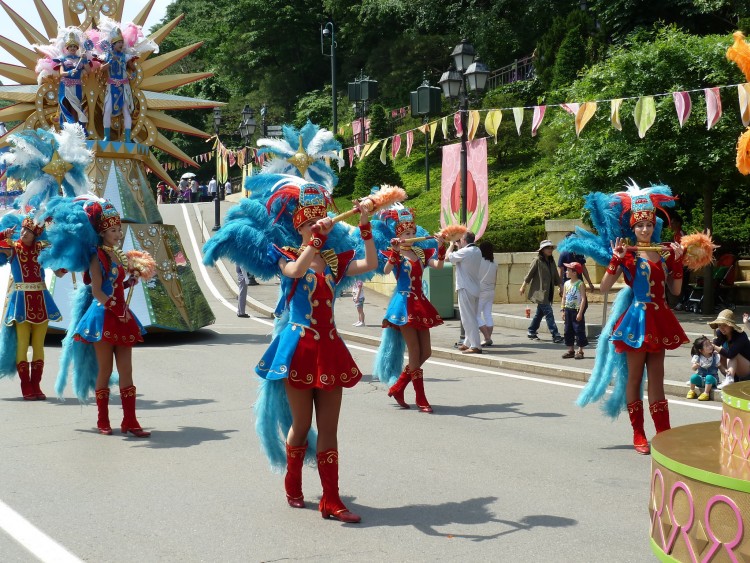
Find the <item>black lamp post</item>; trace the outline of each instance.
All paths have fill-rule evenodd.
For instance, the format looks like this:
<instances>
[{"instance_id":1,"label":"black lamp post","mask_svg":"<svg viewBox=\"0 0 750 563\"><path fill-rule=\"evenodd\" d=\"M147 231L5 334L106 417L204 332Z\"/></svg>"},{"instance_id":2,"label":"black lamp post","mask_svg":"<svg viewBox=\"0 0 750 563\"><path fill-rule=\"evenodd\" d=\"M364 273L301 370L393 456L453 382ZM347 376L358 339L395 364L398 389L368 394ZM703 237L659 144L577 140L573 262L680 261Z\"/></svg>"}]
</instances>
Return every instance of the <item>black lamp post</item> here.
<instances>
[{"instance_id":1,"label":"black lamp post","mask_svg":"<svg viewBox=\"0 0 750 563\"><path fill-rule=\"evenodd\" d=\"M422 116L424 125L428 123L429 116L441 113L441 88L430 86L425 75L422 85L410 93L411 111L412 117ZM425 191L429 191L430 187L429 162L429 134L425 128L425 163L426 185Z\"/></svg>"},{"instance_id":2,"label":"black lamp post","mask_svg":"<svg viewBox=\"0 0 750 563\"><path fill-rule=\"evenodd\" d=\"M360 141L359 145L363 145L365 141L365 125L366 103L378 96L378 85L377 81L371 79L360 71L360 76L353 82L348 82L348 94L349 100L355 102L355 108L358 101L361 103L360 110L361 128Z\"/></svg>"},{"instance_id":3,"label":"black lamp post","mask_svg":"<svg viewBox=\"0 0 750 563\"><path fill-rule=\"evenodd\" d=\"M252 137L256 129L256 121L254 118L254 111L250 106L246 104L241 112L242 118L239 128L240 135L244 144Z\"/></svg>"},{"instance_id":4,"label":"black lamp post","mask_svg":"<svg viewBox=\"0 0 750 563\"><path fill-rule=\"evenodd\" d=\"M261 106L260 110L261 120L261 132L264 139L267 135L266 123L267 109L268 109L265 103Z\"/></svg>"},{"instance_id":5,"label":"black lamp post","mask_svg":"<svg viewBox=\"0 0 750 563\"><path fill-rule=\"evenodd\" d=\"M218 171L218 162L220 157L218 147L220 126L222 121L221 110L219 107L214 107L214 129L217 140L217 150L216 152L217 166ZM218 179L216 179L216 190L214 200L215 224L212 230L217 231L221 228L220 217L220 204L218 183Z\"/></svg>"},{"instance_id":6,"label":"black lamp post","mask_svg":"<svg viewBox=\"0 0 750 563\"><path fill-rule=\"evenodd\" d=\"M473 46L464 38L460 44L456 46L451 54L454 60L449 70L442 74L439 83L446 98L458 99L462 132L461 137L460 163L461 200L460 220L462 224L467 225L467 154L466 145L468 138L467 127L469 104L469 91L475 91L480 95L485 89L490 72L488 67L479 61Z\"/></svg>"},{"instance_id":7,"label":"black lamp post","mask_svg":"<svg viewBox=\"0 0 750 563\"><path fill-rule=\"evenodd\" d=\"M333 22L330 21L321 26L321 51L324 56L329 56L331 60L332 99L332 132L337 135L337 102L336 79L336 52L335 27ZM330 39L330 55L326 55L324 48L324 39Z\"/></svg>"}]
</instances>

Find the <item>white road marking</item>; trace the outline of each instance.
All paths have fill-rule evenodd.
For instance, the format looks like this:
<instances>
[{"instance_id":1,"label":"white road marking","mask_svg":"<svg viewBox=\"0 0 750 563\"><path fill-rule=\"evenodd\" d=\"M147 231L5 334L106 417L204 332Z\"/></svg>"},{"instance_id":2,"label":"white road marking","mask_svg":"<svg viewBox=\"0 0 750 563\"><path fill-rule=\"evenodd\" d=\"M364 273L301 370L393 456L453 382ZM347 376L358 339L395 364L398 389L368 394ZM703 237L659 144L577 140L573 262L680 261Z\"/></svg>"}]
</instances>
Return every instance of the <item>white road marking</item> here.
<instances>
[{"instance_id":1,"label":"white road marking","mask_svg":"<svg viewBox=\"0 0 750 563\"><path fill-rule=\"evenodd\" d=\"M453 369L457 368L468 371L550 385L581 389L585 386L577 383L571 383L537 377L515 374L487 369L483 367L474 367L458 363L451 363L428 359L427 363ZM232 311L236 310L235 305L223 298L209 277L206 269L201 260L202 253L198 247L192 224L189 220L186 208L184 205L182 209L195 255L198 259L200 271L206 284L217 299L221 303ZM714 410L722 410L721 405L704 404L673 399L669 399L670 404L678 404L695 408ZM375 354L376 350L372 348L368 348L347 343L348 348ZM252 315L250 319L262 324L273 326L273 322Z\"/></svg>"},{"instance_id":2,"label":"white road marking","mask_svg":"<svg viewBox=\"0 0 750 563\"><path fill-rule=\"evenodd\" d=\"M0 500L0 528L35 556L42 562L57 563L82 563L82 561L37 528Z\"/></svg>"}]
</instances>

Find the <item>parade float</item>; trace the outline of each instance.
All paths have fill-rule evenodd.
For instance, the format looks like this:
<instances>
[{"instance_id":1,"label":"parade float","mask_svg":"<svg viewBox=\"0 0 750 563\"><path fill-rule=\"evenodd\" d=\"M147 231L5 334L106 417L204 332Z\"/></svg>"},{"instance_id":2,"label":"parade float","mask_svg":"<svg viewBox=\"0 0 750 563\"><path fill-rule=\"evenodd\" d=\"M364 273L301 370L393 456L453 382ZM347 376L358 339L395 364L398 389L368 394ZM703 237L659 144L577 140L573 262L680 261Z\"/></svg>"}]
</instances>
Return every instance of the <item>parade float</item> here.
<instances>
[{"instance_id":1,"label":"parade float","mask_svg":"<svg viewBox=\"0 0 750 563\"><path fill-rule=\"evenodd\" d=\"M212 73L160 74L201 46L200 42L166 53L159 53L159 46L182 20L182 15L145 37L142 28L155 1L150 0L131 22L122 22L124 0L62 0L64 23L60 24L42 0L33 0L45 32L37 30L1 0L0 4L30 46L26 47L0 36L0 46L23 66L0 62L0 74L18 84L0 86L0 98L13 104L0 110L0 121L13 125L0 139L0 146L7 146L14 133L25 130L60 129L64 123L76 122L83 127L92 159L86 170L89 191L112 202L121 213L124 233L123 250L148 251L156 260L157 272L153 279L136 287L130 306L149 330L192 331L213 323L215 318L200 288L175 226L164 224L147 178L147 169L160 179L174 184L151 150L156 148L190 165L198 165L160 131L167 130L205 138L209 135L167 114L167 110L209 109L222 104L212 101L170 94L168 90L209 77ZM50 324L50 329L65 330L74 286L82 277L68 275L52 281L50 289L63 315L63 321ZM9 281L7 268L0 271L0 299L5 300ZM67 172L63 161L61 173Z\"/></svg>"}]
</instances>

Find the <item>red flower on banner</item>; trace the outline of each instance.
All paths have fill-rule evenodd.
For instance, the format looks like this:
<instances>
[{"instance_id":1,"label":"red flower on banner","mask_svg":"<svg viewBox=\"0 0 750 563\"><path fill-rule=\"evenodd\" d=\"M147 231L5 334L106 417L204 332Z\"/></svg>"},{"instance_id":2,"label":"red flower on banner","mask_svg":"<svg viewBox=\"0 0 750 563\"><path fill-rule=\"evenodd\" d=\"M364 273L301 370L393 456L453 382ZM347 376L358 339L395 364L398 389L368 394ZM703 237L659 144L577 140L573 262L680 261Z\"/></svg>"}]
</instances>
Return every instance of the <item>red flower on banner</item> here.
<instances>
[{"instance_id":1,"label":"red flower on banner","mask_svg":"<svg viewBox=\"0 0 750 563\"><path fill-rule=\"evenodd\" d=\"M476 211L478 198L477 193L476 184L470 171L467 171L467 216ZM457 214L460 210L461 202L461 176L459 172L451 190L451 211Z\"/></svg>"}]
</instances>

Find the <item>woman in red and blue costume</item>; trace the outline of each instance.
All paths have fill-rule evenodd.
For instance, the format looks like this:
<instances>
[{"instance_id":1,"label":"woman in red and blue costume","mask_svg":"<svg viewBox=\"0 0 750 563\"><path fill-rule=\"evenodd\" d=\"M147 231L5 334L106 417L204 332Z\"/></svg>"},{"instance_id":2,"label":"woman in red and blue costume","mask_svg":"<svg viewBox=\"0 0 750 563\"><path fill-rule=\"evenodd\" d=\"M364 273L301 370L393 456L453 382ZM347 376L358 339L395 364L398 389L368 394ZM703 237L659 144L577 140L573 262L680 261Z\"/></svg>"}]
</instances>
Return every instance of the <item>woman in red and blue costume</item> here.
<instances>
[{"instance_id":1,"label":"woman in red and blue costume","mask_svg":"<svg viewBox=\"0 0 750 563\"><path fill-rule=\"evenodd\" d=\"M267 380L283 380L292 420L286 439L287 463L285 485L288 504L295 508L305 508L302 490L302 468L314 411L317 425L317 465L323 489L319 510L324 518L332 517L343 522L355 523L360 521L360 516L350 512L341 500L338 491L338 444L337 433L343 388L350 388L358 383L363 375L336 330L333 308L338 287L345 278L374 270L377 265L377 256L367 212L361 211L359 229L364 242L365 258L356 260L354 249L337 253L326 246L327 237L334 225L327 213L330 197L323 187L312 183L284 186L274 192L267 202L268 211L279 200L285 202L281 212L297 203L292 216L292 226L303 239L300 247L271 247L269 251L276 260L282 277L282 298L277 311L288 310L288 322L274 339L256 367L257 374Z\"/></svg>"},{"instance_id":2,"label":"woman in red and blue costume","mask_svg":"<svg viewBox=\"0 0 750 563\"><path fill-rule=\"evenodd\" d=\"M83 202L83 209L91 226L98 235L99 244L91 255L88 271L84 273L84 283L89 286L92 300L78 322L68 329L76 343L93 346L96 358L97 370L94 387L98 412L97 427L100 434L111 435L112 430L109 418L109 381L116 361L123 410L122 433L140 437L150 437L150 432L143 430L135 415L136 389L133 382L132 349L134 345L143 341L144 328L128 306L124 291L138 282L138 272L134 269L125 280L128 263L127 257L120 249L123 234L120 216L115 207L107 200L91 199ZM94 380L94 373L83 376L89 381Z\"/></svg>"},{"instance_id":3,"label":"woman in red and blue costume","mask_svg":"<svg viewBox=\"0 0 750 563\"><path fill-rule=\"evenodd\" d=\"M441 238L437 238L438 249L418 247L403 241L416 236L417 229L412 210L406 209L393 209L381 214L381 218L388 224L395 223L395 238L391 240L391 248L381 253L388 259L382 272L386 275L392 272L396 278L396 287L382 322L385 331L394 330L399 332L405 342L408 353L408 361L397 380L389 389L388 394L404 409L410 409L404 398L404 391L411 381L415 390L417 407L421 412L432 413L433 409L425 396L422 366L432 354L429 329L443 324L443 320L423 292L422 285L423 272L428 267L442 269L446 253L446 248Z\"/></svg>"},{"instance_id":4,"label":"woman in red and blue costume","mask_svg":"<svg viewBox=\"0 0 750 563\"><path fill-rule=\"evenodd\" d=\"M650 450L644 429L644 417L642 399L642 385L645 369L648 375L648 396L651 414L657 433L670 429L669 411L664 389L664 366L665 350L675 349L689 341L665 299L665 290L667 286L673 295L680 295L683 273L683 248L677 243L671 243L658 252L652 248L656 223L656 208L666 201L673 201L675 197L656 194L648 188L618 193L624 213L630 212L630 224L637 241L636 247L627 247L624 239L618 238L611 242L612 256L599 289L606 293L623 272L625 283L632 289L633 299L614 326L610 339L617 353L625 354L627 359L627 381L625 391L627 407L634 434L633 447L640 454L648 454Z\"/></svg>"},{"instance_id":5,"label":"woman in red and blue costume","mask_svg":"<svg viewBox=\"0 0 750 563\"><path fill-rule=\"evenodd\" d=\"M46 286L44 272L39 263L39 255L46 243L38 239L44 232L44 223L37 224L31 215L27 215L21 222L21 232L18 240L13 240L13 235L17 226L6 229L0 233L0 252L9 260L13 279L4 322L7 327L15 327L16 339L15 361L24 400L43 400L47 397L40 388L44 367L44 343L49 321L61 321L62 316ZM32 361L28 363L27 354L30 345L32 349Z\"/></svg>"}]
</instances>

